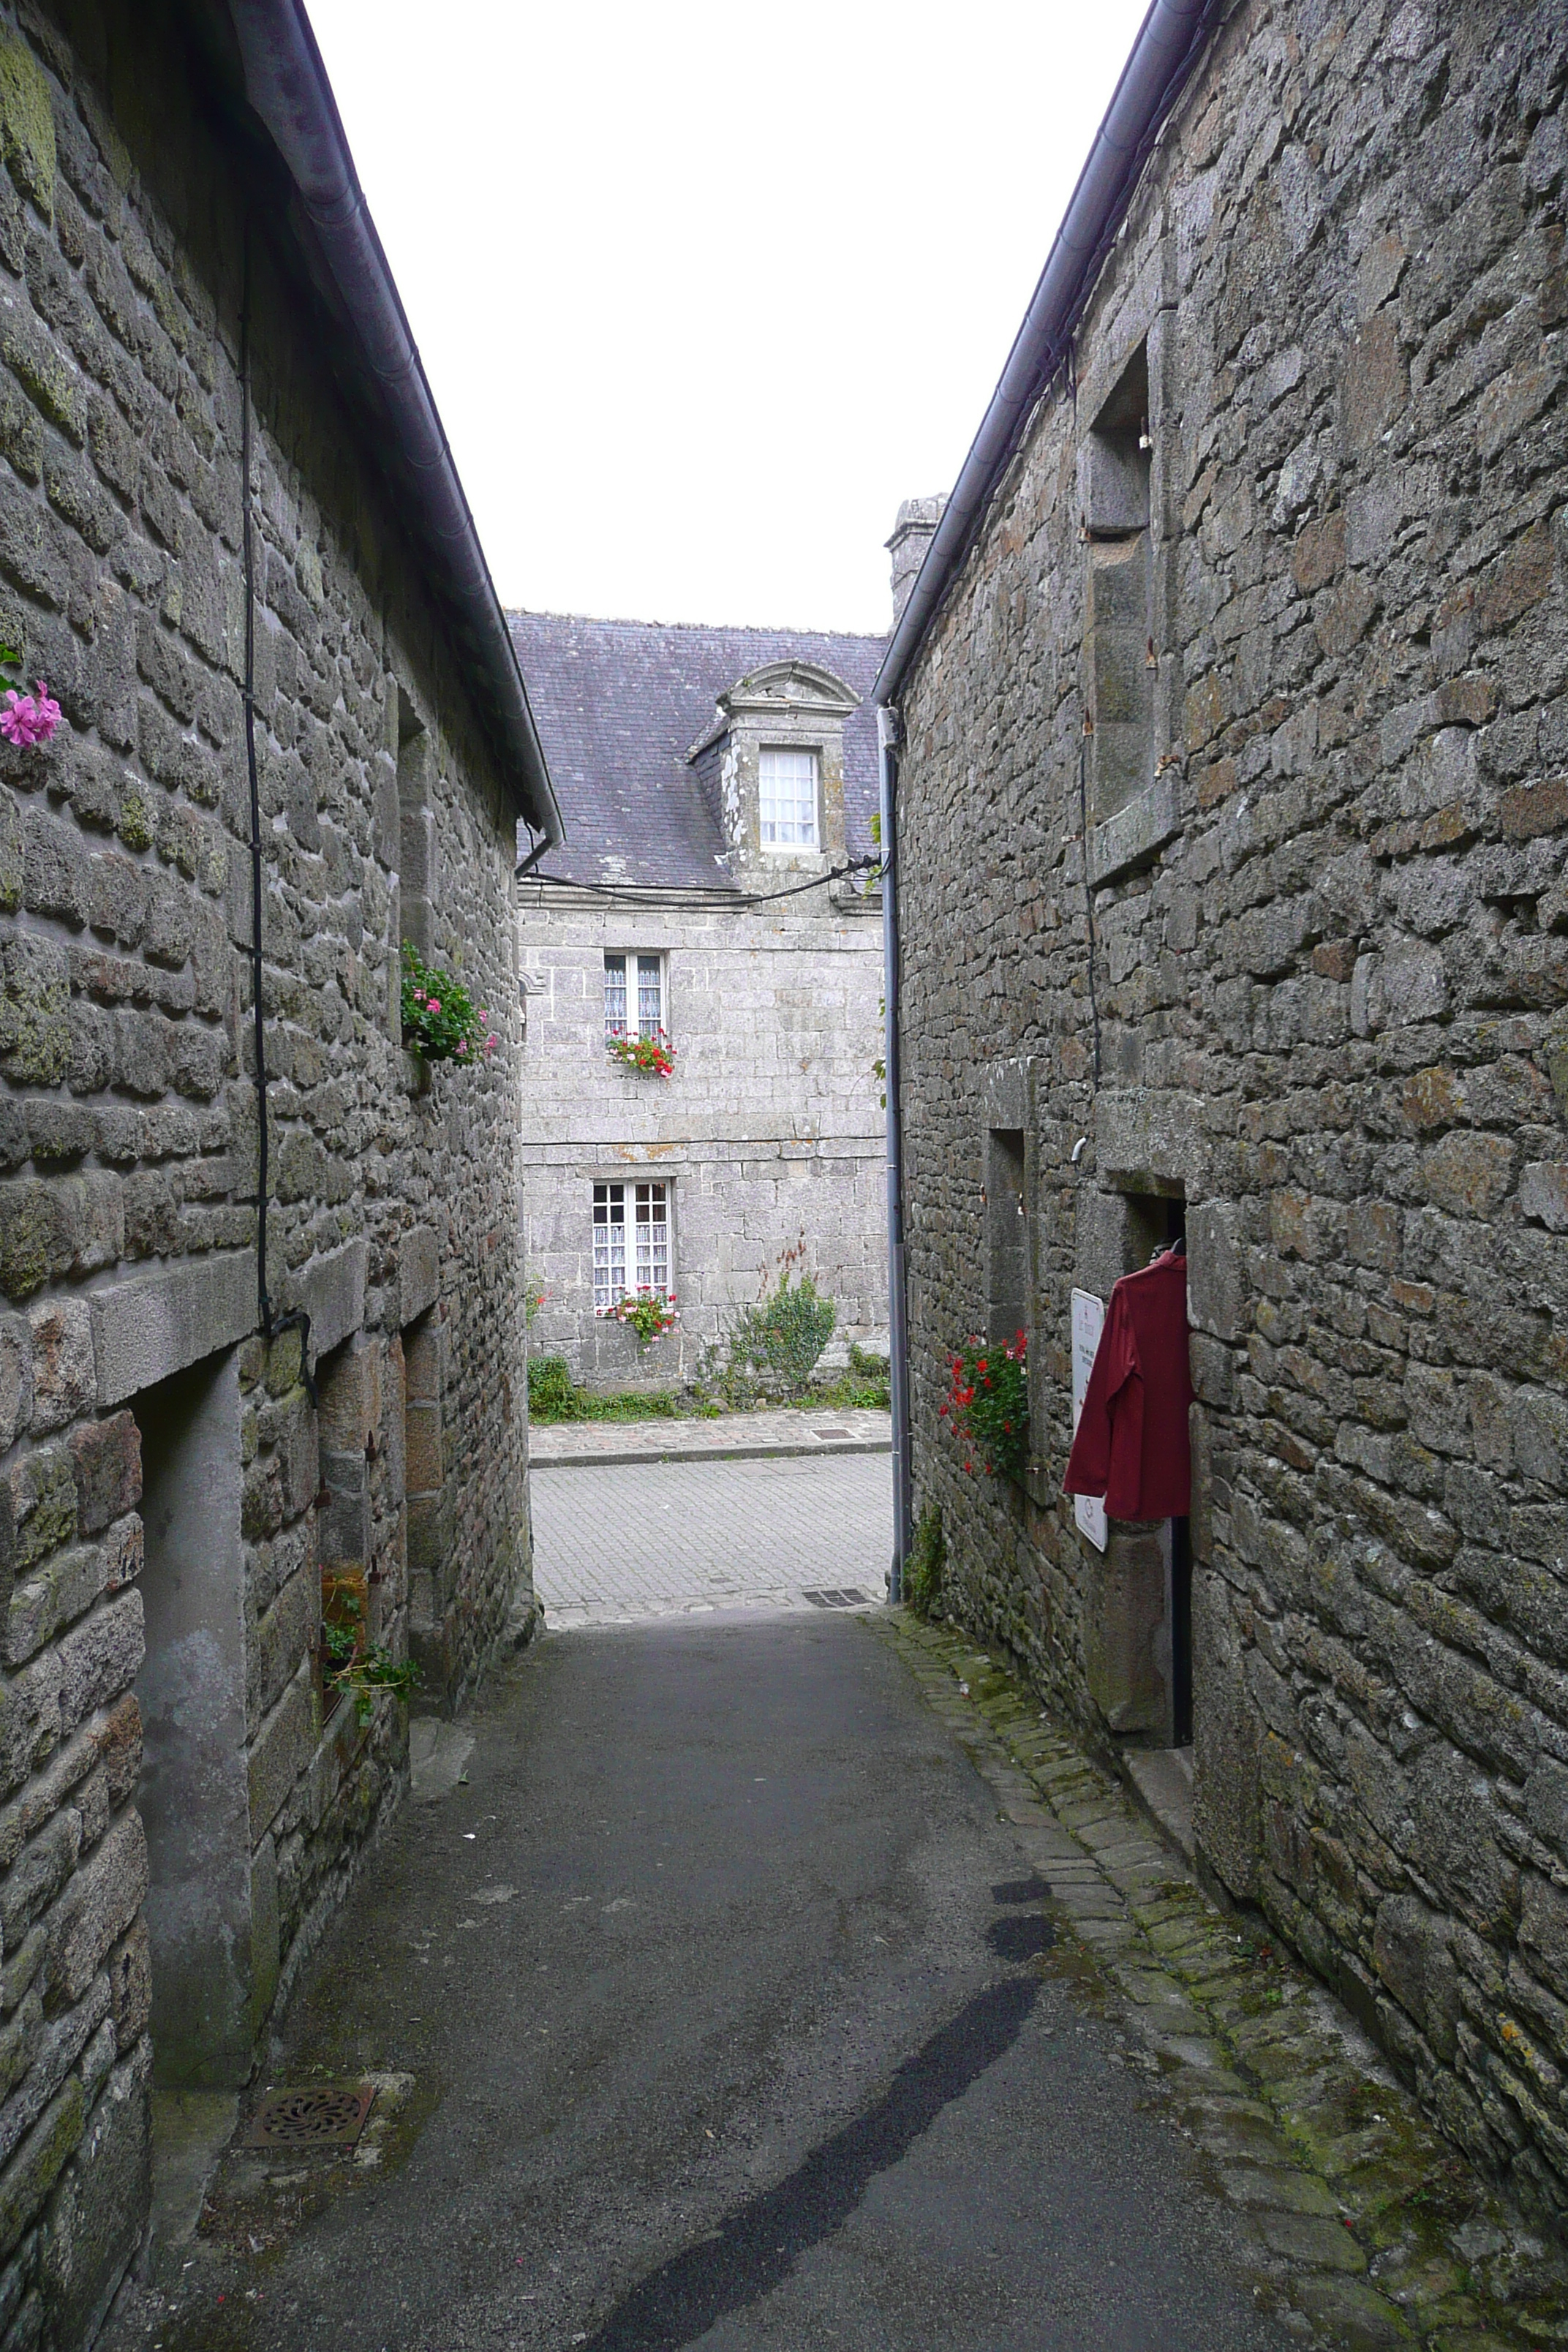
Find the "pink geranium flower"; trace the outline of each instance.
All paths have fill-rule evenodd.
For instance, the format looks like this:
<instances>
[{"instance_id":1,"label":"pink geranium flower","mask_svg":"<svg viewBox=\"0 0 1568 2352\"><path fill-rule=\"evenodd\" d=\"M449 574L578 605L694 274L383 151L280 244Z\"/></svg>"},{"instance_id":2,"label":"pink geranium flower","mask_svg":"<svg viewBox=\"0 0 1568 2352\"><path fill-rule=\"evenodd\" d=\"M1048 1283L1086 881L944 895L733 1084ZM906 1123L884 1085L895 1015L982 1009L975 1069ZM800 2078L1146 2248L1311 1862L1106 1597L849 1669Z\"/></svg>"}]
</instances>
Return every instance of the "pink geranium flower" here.
<instances>
[{"instance_id":1,"label":"pink geranium flower","mask_svg":"<svg viewBox=\"0 0 1568 2352\"><path fill-rule=\"evenodd\" d=\"M16 689L8 689L4 698L4 707L0 707L0 735L14 745L27 747L50 741L62 718L59 703L49 696L45 680L37 679L36 695L19 695Z\"/></svg>"}]
</instances>

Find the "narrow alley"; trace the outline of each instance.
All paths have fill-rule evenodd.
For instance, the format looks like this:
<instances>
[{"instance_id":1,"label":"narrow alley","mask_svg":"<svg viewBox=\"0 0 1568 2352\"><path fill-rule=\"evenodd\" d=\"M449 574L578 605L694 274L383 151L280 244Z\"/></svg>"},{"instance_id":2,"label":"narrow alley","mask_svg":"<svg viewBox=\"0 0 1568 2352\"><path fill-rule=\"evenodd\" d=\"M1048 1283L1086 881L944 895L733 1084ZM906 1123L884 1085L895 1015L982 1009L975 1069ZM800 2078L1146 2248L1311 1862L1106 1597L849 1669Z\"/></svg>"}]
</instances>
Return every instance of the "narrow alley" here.
<instances>
[{"instance_id":1,"label":"narrow alley","mask_svg":"<svg viewBox=\"0 0 1568 2352\"><path fill-rule=\"evenodd\" d=\"M0 0L0 2352L1568 2352L1568 5L1544 0L1103 0L1101 6L563 8L361 0Z\"/></svg>"},{"instance_id":2,"label":"narrow alley","mask_svg":"<svg viewBox=\"0 0 1568 2352\"><path fill-rule=\"evenodd\" d=\"M462 1723L416 1726L416 1792L308 1972L247 2109L269 2087L377 2086L358 2147L257 2149L242 2122L196 2215L166 2213L146 2281L126 2292L106 2342L123 2352L310 2352L351 2341L393 2352L844 2347L871 2352L1256 2352L1298 2340L1367 2346L1419 2341L1458 2315L1481 2318L1488 2253L1501 2333L1429 2339L1501 2347L1554 2305L1540 2248L1502 2224L1341 2015L1316 2056L1301 2056L1322 2007L1237 1920L1213 1913L1167 1848L972 1646L886 1609L737 1605L679 1621L621 1588L622 1622L549 1633L497 1672ZM1341 2151L1314 2167L1259 2087L1282 2074L1254 2043L1247 2081L1195 2003L1226 1987L1313 2083ZM767 1551L770 1528L741 1515L740 1477L765 1492L784 1465L683 1464L686 1522L715 1559ZM841 1514L845 1463L794 1464L816 1486L823 1577ZM668 1463L621 1467L657 1525ZM606 1564L625 1530L598 1519ZM546 1511L540 1580L554 1573Z\"/></svg>"},{"instance_id":3,"label":"narrow alley","mask_svg":"<svg viewBox=\"0 0 1568 2352\"><path fill-rule=\"evenodd\" d=\"M1226 2228L1194 2189L1180 2144L1140 2111L1139 2080L1115 2065L1108 2030L1035 1959L1054 1933L1025 1853L896 1661L857 1618L814 1615L586 1632L549 1638L500 1677L478 1713L464 1780L437 1801L405 1811L384 1867L346 1908L288 2022L271 2079L411 2077L377 2166L237 2153L228 2160L168 2306L155 2299L113 2342L216 2352L363 2344L391 2347L767 2346L1261 2347L1282 2340L1253 2312Z\"/></svg>"}]
</instances>

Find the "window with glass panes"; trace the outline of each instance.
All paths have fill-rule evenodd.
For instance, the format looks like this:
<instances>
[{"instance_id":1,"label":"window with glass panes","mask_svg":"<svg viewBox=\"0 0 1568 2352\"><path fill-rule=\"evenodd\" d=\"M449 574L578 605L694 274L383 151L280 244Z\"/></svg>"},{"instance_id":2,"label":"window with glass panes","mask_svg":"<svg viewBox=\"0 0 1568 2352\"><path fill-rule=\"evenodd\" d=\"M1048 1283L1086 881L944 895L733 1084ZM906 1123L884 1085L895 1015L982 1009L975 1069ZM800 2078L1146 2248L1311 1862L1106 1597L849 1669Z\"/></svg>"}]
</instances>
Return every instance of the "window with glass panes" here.
<instances>
[{"instance_id":1,"label":"window with glass panes","mask_svg":"<svg viewBox=\"0 0 1568 2352\"><path fill-rule=\"evenodd\" d=\"M654 1292L667 1296L669 1289L668 1186L665 1181L595 1183L593 1190L593 1250L594 1303L596 1311L610 1308L629 1293Z\"/></svg>"},{"instance_id":2,"label":"window with glass panes","mask_svg":"<svg viewBox=\"0 0 1568 2352\"><path fill-rule=\"evenodd\" d=\"M760 838L764 846L816 848L817 842L817 757L816 751L774 746L762 748L760 758Z\"/></svg>"},{"instance_id":3,"label":"window with glass panes","mask_svg":"<svg viewBox=\"0 0 1568 2352\"><path fill-rule=\"evenodd\" d=\"M607 1037L634 1034L646 1038L657 1037L664 1027L662 985L662 958L658 954L607 953L605 958L605 1033ZM628 1015L635 1013L636 1028L628 1028Z\"/></svg>"}]
</instances>

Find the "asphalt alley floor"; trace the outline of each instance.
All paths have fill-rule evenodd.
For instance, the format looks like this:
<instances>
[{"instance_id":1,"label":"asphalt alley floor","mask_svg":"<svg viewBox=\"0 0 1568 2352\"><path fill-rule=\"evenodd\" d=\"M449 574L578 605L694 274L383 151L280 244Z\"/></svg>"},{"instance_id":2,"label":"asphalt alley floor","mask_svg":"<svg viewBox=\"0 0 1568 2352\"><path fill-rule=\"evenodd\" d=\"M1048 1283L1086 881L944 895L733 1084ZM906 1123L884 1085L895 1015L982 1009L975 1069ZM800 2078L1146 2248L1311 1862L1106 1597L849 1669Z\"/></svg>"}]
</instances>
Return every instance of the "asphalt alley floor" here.
<instances>
[{"instance_id":1,"label":"asphalt alley floor","mask_svg":"<svg viewBox=\"0 0 1568 2352\"><path fill-rule=\"evenodd\" d=\"M816 2352L1258 2352L1295 2343L1476 2352L1568 2342L1546 2255L1445 2155L1322 2004L1202 1897L1116 1788L1069 1748L983 1652L884 1610L653 1622L550 1635L494 1676L470 1717L467 1777L404 1811L300 1990L273 2056L272 2084L375 2080L382 2093L358 2152L296 2157L232 2148L184 2261L124 2295L104 2342L114 2352L317 2352L351 2343L384 2351ZM1308 2071L1315 2086L1311 2147L1268 2091Z\"/></svg>"},{"instance_id":2,"label":"asphalt alley floor","mask_svg":"<svg viewBox=\"0 0 1568 2352\"><path fill-rule=\"evenodd\" d=\"M594 2352L758 2352L836 2345L882 2352L1260 2352L1290 2340L1259 2308L1236 2217L1212 2199L1095 2001L1051 1967L1059 1925L995 1798L892 1652L854 1614L797 1614L550 1635L494 1678L472 1716L467 1780L434 1804L408 1804L330 1936L289 2016L268 2077L279 2085L375 2075L391 2088L374 2163L233 2150L213 2188L187 2270L123 2297L107 2340L116 2352L314 2352L348 2344L400 2352L590 2346Z\"/></svg>"}]
</instances>

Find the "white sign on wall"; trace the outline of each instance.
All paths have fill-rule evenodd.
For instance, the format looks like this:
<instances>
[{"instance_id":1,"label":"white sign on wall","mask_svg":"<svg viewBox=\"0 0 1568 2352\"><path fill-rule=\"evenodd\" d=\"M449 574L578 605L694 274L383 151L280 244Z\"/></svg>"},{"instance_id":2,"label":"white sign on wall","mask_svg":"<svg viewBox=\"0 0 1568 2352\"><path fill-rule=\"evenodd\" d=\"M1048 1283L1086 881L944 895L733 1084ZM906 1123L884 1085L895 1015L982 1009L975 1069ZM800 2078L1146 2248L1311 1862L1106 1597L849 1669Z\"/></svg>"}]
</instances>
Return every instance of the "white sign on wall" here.
<instances>
[{"instance_id":1,"label":"white sign on wall","mask_svg":"<svg viewBox=\"0 0 1568 2352\"><path fill-rule=\"evenodd\" d=\"M1090 1373L1103 1328L1106 1310L1103 1299L1076 1287L1071 1294L1071 1339L1073 1430L1076 1436ZM1106 1507L1103 1499L1074 1496L1075 1524L1087 1539L1102 1552L1106 1549L1108 1534Z\"/></svg>"}]
</instances>

